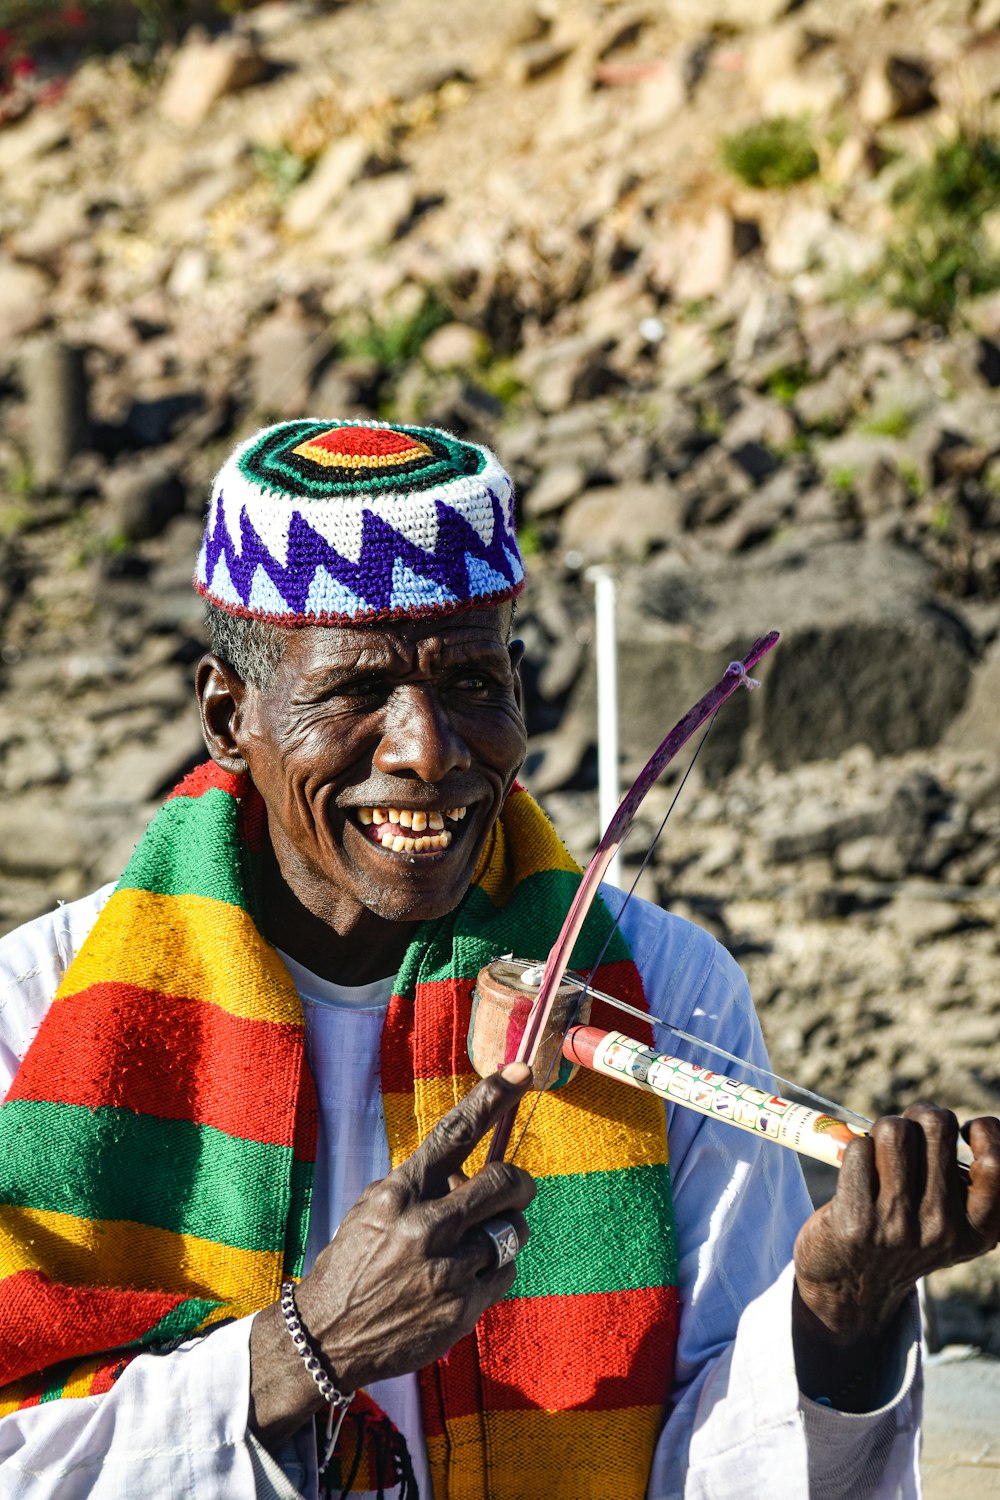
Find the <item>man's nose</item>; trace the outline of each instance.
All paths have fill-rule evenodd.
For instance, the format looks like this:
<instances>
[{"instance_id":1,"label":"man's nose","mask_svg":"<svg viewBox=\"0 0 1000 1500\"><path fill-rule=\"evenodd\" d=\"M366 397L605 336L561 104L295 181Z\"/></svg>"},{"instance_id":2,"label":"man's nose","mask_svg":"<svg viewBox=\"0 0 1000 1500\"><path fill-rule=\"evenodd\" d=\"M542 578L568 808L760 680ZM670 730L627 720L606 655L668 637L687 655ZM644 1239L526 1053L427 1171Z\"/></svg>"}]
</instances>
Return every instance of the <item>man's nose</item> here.
<instances>
[{"instance_id":1,"label":"man's nose","mask_svg":"<svg viewBox=\"0 0 1000 1500\"><path fill-rule=\"evenodd\" d=\"M414 776L429 784L440 783L452 770L468 770L471 764L471 754L465 740L456 731L447 712L432 690L422 686L415 685L396 691L388 707L382 737L374 757L375 768L387 774Z\"/></svg>"}]
</instances>

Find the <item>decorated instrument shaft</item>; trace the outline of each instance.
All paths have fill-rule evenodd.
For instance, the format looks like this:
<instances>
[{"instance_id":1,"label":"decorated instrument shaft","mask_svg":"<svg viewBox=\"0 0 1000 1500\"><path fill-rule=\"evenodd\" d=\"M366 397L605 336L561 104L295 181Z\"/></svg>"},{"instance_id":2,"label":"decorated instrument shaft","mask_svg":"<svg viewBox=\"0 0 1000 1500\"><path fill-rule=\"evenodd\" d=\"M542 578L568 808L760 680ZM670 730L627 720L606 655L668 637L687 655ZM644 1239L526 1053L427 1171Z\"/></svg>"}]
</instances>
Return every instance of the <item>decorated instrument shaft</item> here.
<instances>
[{"instance_id":1,"label":"decorated instrument shaft","mask_svg":"<svg viewBox=\"0 0 1000 1500\"><path fill-rule=\"evenodd\" d=\"M699 1113L780 1144L809 1157L839 1168L847 1144L867 1132L806 1106L798 1104L741 1081L654 1050L620 1032L580 1025L569 1028L563 1040L563 1054L568 1060Z\"/></svg>"}]
</instances>

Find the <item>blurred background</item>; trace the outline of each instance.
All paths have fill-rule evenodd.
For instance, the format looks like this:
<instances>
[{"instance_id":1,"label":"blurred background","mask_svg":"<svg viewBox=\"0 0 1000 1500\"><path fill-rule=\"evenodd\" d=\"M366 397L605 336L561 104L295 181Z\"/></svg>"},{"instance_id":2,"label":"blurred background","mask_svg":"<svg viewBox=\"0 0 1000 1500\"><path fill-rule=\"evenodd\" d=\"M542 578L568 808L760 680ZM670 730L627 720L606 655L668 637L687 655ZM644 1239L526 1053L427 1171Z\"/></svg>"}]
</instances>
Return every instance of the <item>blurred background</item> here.
<instances>
[{"instance_id":1,"label":"blurred background","mask_svg":"<svg viewBox=\"0 0 1000 1500\"><path fill-rule=\"evenodd\" d=\"M748 970L777 1070L871 1115L928 1093L963 1114L1000 1110L1000 0L622 0L447 0L276 0L240 10L148 0L0 0L0 929L117 877L158 799L201 754L189 684L203 644L200 604L189 583L211 477L235 439L276 418L363 415L436 424L495 447L514 474L531 581L518 619L528 647L529 783L583 860L598 839L591 566L605 563L618 579L623 775L638 768L673 721L768 627L784 634L755 695L741 694L722 714L639 891L710 928ZM934 1279L941 1340L1000 1351L1000 1272L997 1255ZM631 867L673 789L666 786L642 810Z\"/></svg>"}]
</instances>

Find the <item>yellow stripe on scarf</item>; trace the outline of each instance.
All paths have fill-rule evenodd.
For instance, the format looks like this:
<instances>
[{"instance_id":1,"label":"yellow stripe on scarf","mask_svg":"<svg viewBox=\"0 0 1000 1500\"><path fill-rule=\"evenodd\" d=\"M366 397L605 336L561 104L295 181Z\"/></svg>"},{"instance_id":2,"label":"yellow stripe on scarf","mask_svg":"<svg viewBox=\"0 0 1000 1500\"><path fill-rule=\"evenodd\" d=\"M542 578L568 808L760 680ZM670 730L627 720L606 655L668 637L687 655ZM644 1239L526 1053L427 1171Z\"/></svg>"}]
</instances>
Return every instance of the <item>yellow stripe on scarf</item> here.
<instances>
[{"instance_id":1,"label":"yellow stripe on scarf","mask_svg":"<svg viewBox=\"0 0 1000 1500\"><path fill-rule=\"evenodd\" d=\"M667 1160L665 1135L660 1115L650 1111L647 1094L622 1088L620 1083L582 1069L569 1088L541 1098L530 1129L518 1149L517 1164L534 1175L564 1175L587 1171L606 1171ZM386 1093L383 1097L387 1134L401 1160L420 1146L418 1118L438 1120L472 1089L478 1079L474 1074L416 1080L414 1094ZM489 1140L479 1144L464 1168L470 1175L483 1164ZM536 1095L531 1092L520 1108L511 1139L516 1141Z\"/></svg>"},{"instance_id":2,"label":"yellow stripe on scarf","mask_svg":"<svg viewBox=\"0 0 1000 1500\"><path fill-rule=\"evenodd\" d=\"M663 1416L660 1406L640 1406L601 1411L573 1410L554 1414L542 1411L494 1411L451 1420L448 1437L432 1436L426 1441L431 1470L448 1473L448 1500L482 1500L482 1424L485 1420L489 1470L502 1472L512 1465L519 1465L513 1489L524 1495L544 1495L546 1500L581 1500L580 1478L589 1453L599 1454L602 1469L615 1472L621 1479L614 1495L644 1494L648 1483L650 1453L655 1447ZM466 1446L480 1456L479 1474L466 1460ZM457 1481L464 1472L471 1477L467 1490ZM604 1491L606 1500L613 1500L612 1491Z\"/></svg>"},{"instance_id":3,"label":"yellow stripe on scarf","mask_svg":"<svg viewBox=\"0 0 1000 1500\"><path fill-rule=\"evenodd\" d=\"M0 1257L10 1273L39 1269L52 1279L70 1285L90 1285L95 1255L99 1255L103 1278L115 1285L236 1303L247 1296L247 1288L267 1283L280 1273L281 1257L278 1253L250 1251L126 1220L89 1220L58 1212L7 1207L0 1225Z\"/></svg>"},{"instance_id":4,"label":"yellow stripe on scarf","mask_svg":"<svg viewBox=\"0 0 1000 1500\"><path fill-rule=\"evenodd\" d=\"M87 943L82 948L55 998L60 1001L100 983L122 983L213 1004L239 1018L302 1025L302 1006L287 970L273 948L263 942L249 914L236 906L193 894L166 896L146 891L126 889L114 893ZM252 955L252 984L240 983L246 956ZM135 932L143 932L143 943L135 942Z\"/></svg>"}]
</instances>

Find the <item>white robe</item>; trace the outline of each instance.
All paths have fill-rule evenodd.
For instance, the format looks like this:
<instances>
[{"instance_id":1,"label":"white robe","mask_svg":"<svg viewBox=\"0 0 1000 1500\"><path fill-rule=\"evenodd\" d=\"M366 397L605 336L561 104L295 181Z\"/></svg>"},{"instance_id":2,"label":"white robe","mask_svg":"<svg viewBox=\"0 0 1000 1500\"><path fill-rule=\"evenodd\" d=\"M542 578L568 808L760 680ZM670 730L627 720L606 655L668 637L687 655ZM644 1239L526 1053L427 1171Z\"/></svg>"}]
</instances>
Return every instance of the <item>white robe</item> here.
<instances>
[{"instance_id":1,"label":"white robe","mask_svg":"<svg viewBox=\"0 0 1000 1500\"><path fill-rule=\"evenodd\" d=\"M658 1444L650 1478L648 1500L732 1500L910 1500L919 1495L919 1328L913 1303L905 1310L886 1358L878 1411L846 1415L804 1398L797 1389L791 1339L792 1245L810 1206L793 1153L670 1104L667 1117L679 1260L680 1327L672 1410ZM47 1403L0 1419L0 1497L12 1500L283 1500L316 1495L314 1446L309 1428L274 1457L247 1431L250 1317L164 1355L139 1355L106 1395ZM329 984L295 965L292 973L305 1003L308 1055L319 1094L321 1117L307 1265L311 1263L365 1185L388 1170L388 1151L378 1083L378 1049L388 984L349 989ZM744 978L730 956L703 931L634 898L621 922L654 1014L766 1067L766 1052ZM20 928L0 942L0 1095L4 1094L60 982L111 890L107 888ZM371 1386L371 1392L405 1432L425 1500L430 1494L414 1375ZM703 1061L664 1031L656 1040L661 1050ZM608 906L617 911L622 896L605 887Z\"/></svg>"}]
</instances>

